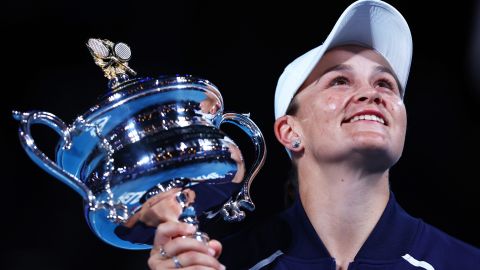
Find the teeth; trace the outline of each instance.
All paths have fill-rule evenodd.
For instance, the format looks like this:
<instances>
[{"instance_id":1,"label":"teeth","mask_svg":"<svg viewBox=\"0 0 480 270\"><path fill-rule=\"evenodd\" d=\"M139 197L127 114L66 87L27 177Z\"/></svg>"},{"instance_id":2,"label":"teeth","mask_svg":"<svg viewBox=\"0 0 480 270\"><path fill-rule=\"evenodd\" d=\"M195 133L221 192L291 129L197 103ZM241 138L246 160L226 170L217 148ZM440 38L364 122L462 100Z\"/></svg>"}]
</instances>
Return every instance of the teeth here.
<instances>
[{"instance_id":1,"label":"teeth","mask_svg":"<svg viewBox=\"0 0 480 270\"><path fill-rule=\"evenodd\" d=\"M349 122L352 123L360 120L364 120L375 121L380 123L383 124L385 123L383 119L375 115L359 115L361 116L356 116L352 118L351 118Z\"/></svg>"}]
</instances>

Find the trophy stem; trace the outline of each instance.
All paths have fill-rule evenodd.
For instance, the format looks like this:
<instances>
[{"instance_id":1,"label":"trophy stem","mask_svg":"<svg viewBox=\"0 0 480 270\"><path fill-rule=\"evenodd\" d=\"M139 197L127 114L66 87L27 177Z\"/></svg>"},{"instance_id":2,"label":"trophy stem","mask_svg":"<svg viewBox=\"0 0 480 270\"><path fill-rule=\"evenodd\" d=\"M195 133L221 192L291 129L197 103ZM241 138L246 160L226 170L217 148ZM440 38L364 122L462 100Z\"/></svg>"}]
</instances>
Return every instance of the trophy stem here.
<instances>
[{"instance_id":1,"label":"trophy stem","mask_svg":"<svg viewBox=\"0 0 480 270\"><path fill-rule=\"evenodd\" d=\"M206 244L210 241L210 240L209 236L205 233L203 232L197 231L193 234L189 236L197 240Z\"/></svg>"},{"instance_id":2,"label":"trophy stem","mask_svg":"<svg viewBox=\"0 0 480 270\"><path fill-rule=\"evenodd\" d=\"M184 190L177 193L176 198L182 208L182 212L179 217L179 222L184 222L193 226L197 229L196 232L189 236L203 243L207 244L210 239L208 235L204 232L198 231L199 222L194 207L189 204L191 204L189 196L189 193Z\"/></svg>"}]
</instances>

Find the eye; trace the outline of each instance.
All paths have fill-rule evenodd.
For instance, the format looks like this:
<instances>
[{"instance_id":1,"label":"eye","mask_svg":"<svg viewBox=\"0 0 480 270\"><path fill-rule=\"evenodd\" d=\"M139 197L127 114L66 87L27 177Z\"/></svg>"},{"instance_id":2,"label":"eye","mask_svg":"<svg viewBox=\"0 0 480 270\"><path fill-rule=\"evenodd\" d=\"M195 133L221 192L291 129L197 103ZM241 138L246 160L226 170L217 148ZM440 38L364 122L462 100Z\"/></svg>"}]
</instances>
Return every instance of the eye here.
<instances>
[{"instance_id":1,"label":"eye","mask_svg":"<svg viewBox=\"0 0 480 270\"><path fill-rule=\"evenodd\" d=\"M382 79L378 81L377 82L375 86L378 87L386 88L391 89L393 89L394 88L392 83L388 80L384 79Z\"/></svg>"},{"instance_id":2,"label":"eye","mask_svg":"<svg viewBox=\"0 0 480 270\"><path fill-rule=\"evenodd\" d=\"M349 82L348 78L347 78L343 76L337 76L339 77L335 77L330 83L330 86L335 86L348 85L349 83Z\"/></svg>"}]
</instances>

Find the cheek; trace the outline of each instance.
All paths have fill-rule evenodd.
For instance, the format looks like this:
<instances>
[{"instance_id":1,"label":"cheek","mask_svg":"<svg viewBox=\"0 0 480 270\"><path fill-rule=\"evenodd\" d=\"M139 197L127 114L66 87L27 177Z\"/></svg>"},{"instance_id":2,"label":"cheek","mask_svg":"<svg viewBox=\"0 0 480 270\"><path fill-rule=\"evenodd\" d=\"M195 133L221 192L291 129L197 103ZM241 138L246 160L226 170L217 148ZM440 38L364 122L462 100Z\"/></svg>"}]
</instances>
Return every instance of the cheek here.
<instances>
[{"instance_id":1,"label":"cheek","mask_svg":"<svg viewBox=\"0 0 480 270\"><path fill-rule=\"evenodd\" d=\"M406 108L404 103L402 99L391 100L393 101L389 102L389 104L391 104L388 109L389 109L394 117L400 121L404 122L406 125Z\"/></svg>"},{"instance_id":2,"label":"cheek","mask_svg":"<svg viewBox=\"0 0 480 270\"><path fill-rule=\"evenodd\" d=\"M329 131L332 131L332 125L340 125L340 121L338 119L339 112L342 106L339 99L335 97L321 98L317 98L313 100L308 107L308 111L310 116L307 121L305 127L310 133L314 132L316 137L321 137L328 136Z\"/></svg>"},{"instance_id":3,"label":"cheek","mask_svg":"<svg viewBox=\"0 0 480 270\"><path fill-rule=\"evenodd\" d=\"M325 122L329 123L332 122L336 122L338 118L339 112L342 108L341 104L341 100L337 97L333 96L330 96L323 101L325 102L319 102L318 107L319 105L319 111L321 112L321 116L323 116Z\"/></svg>"},{"instance_id":4,"label":"cheek","mask_svg":"<svg viewBox=\"0 0 480 270\"><path fill-rule=\"evenodd\" d=\"M319 94L315 95L305 96L303 101L304 106L300 109L303 111L302 116L304 124L306 125L308 129L324 129L328 126L332 124L339 124L338 117L340 112L342 108L342 98L334 95L324 95Z\"/></svg>"},{"instance_id":5,"label":"cheek","mask_svg":"<svg viewBox=\"0 0 480 270\"><path fill-rule=\"evenodd\" d=\"M407 120L406 109L403 102L397 104L394 109L396 114L398 117L398 118L402 123L404 127L405 128L406 128Z\"/></svg>"},{"instance_id":6,"label":"cheek","mask_svg":"<svg viewBox=\"0 0 480 270\"><path fill-rule=\"evenodd\" d=\"M340 98L333 96L329 96L326 100L324 109L328 112L336 112L340 106Z\"/></svg>"},{"instance_id":7,"label":"cheek","mask_svg":"<svg viewBox=\"0 0 480 270\"><path fill-rule=\"evenodd\" d=\"M407 123L407 118L406 109L404 104L402 100L392 103L392 105L391 110L390 110L401 131L401 136L405 138L406 133Z\"/></svg>"},{"instance_id":8,"label":"cheek","mask_svg":"<svg viewBox=\"0 0 480 270\"><path fill-rule=\"evenodd\" d=\"M334 101L330 99L328 103L327 104L327 109L330 111L336 111L337 107L337 105Z\"/></svg>"}]
</instances>

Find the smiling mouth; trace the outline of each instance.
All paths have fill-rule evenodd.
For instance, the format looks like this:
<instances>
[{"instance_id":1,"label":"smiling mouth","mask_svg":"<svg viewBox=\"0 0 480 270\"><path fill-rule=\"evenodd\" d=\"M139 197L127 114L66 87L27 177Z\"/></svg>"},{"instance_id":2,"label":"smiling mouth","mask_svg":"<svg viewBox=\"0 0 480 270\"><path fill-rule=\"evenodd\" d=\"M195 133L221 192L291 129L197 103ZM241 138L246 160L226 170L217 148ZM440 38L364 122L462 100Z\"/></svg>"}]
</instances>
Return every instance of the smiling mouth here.
<instances>
[{"instance_id":1,"label":"smiling mouth","mask_svg":"<svg viewBox=\"0 0 480 270\"><path fill-rule=\"evenodd\" d=\"M371 121L380 123L384 125L388 126L388 124L386 120L381 115L369 114L357 114L346 120L341 123L352 123L363 120L366 121Z\"/></svg>"}]
</instances>

